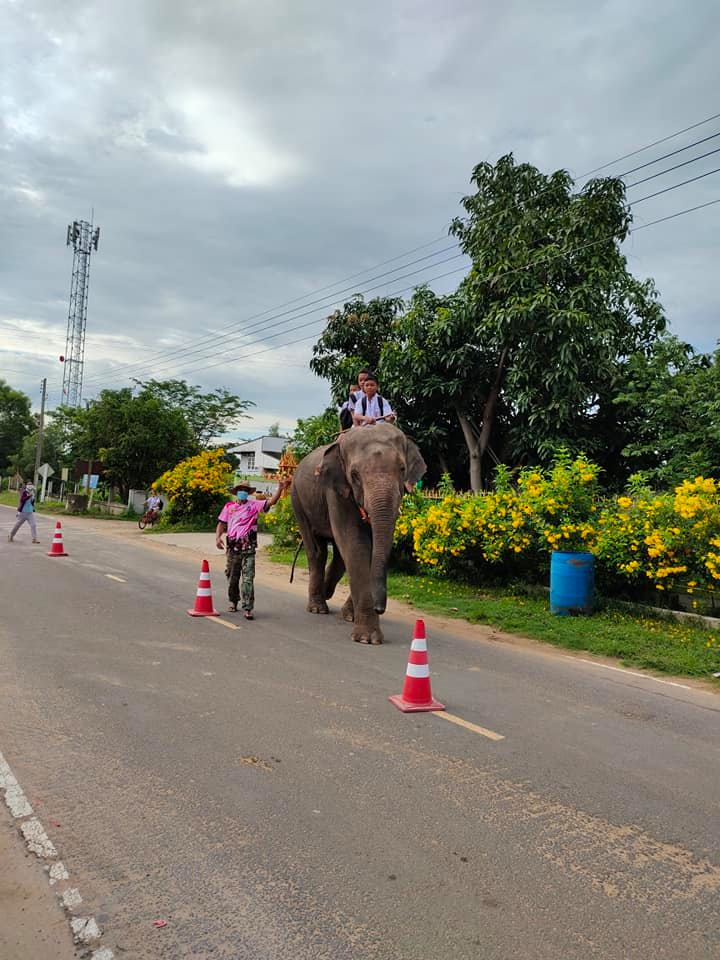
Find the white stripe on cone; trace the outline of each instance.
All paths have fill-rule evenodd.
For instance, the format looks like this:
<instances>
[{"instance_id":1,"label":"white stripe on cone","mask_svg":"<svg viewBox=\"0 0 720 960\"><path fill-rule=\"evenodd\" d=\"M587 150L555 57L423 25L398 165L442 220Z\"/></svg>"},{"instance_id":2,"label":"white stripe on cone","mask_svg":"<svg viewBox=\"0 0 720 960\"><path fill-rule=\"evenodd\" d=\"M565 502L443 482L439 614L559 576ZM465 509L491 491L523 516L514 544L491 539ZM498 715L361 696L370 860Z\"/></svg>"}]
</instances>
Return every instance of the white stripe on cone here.
<instances>
[{"instance_id":1,"label":"white stripe on cone","mask_svg":"<svg viewBox=\"0 0 720 960\"><path fill-rule=\"evenodd\" d=\"M426 638L415 638L412 640L411 649L414 651L427 652L427 642Z\"/></svg>"},{"instance_id":2,"label":"white stripe on cone","mask_svg":"<svg viewBox=\"0 0 720 960\"><path fill-rule=\"evenodd\" d=\"M196 595L199 596L211 596L211 588L198 587Z\"/></svg>"},{"instance_id":3,"label":"white stripe on cone","mask_svg":"<svg viewBox=\"0 0 720 960\"><path fill-rule=\"evenodd\" d=\"M417 678L429 678L430 674L428 664L416 664L408 663L406 672L406 676Z\"/></svg>"}]
</instances>

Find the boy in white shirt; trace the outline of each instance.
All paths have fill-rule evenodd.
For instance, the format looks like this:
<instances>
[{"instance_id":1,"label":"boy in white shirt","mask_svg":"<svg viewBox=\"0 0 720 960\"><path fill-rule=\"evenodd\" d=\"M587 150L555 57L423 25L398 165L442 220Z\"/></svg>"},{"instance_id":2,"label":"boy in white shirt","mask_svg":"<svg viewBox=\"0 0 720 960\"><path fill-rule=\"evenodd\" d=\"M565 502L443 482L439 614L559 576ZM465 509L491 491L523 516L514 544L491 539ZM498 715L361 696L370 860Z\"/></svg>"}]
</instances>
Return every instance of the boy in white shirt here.
<instances>
[{"instance_id":1,"label":"boy in white shirt","mask_svg":"<svg viewBox=\"0 0 720 960\"><path fill-rule=\"evenodd\" d=\"M354 426L372 425L379 422L394 423L396 416L389 402L378 393L378 380L375 374L369 373L363 385L364 395L356 401L353 416Z\"/></svg>"}]
</instances>

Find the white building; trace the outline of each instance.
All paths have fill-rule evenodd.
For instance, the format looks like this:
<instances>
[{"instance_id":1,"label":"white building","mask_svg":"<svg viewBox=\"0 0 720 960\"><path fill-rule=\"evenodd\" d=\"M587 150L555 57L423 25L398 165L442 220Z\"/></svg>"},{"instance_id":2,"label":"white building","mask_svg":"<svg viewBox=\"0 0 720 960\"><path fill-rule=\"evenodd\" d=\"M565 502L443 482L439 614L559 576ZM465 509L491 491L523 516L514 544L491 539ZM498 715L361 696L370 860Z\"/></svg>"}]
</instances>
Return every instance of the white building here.
<instances>
[{"instance_id":1,"label":"white building","mask_svg":"<svg viewBox=\"0 0 720 960\"><path fill-rule=\"evenodd\" d=\"M284 448L290 439L286 437L263 436L227 448L228 453L236 455L239 460L239 466L237 471L238 475L261 475L265 473L275 473L278 469L280 459Z\"/></svg>"}]
</instances>

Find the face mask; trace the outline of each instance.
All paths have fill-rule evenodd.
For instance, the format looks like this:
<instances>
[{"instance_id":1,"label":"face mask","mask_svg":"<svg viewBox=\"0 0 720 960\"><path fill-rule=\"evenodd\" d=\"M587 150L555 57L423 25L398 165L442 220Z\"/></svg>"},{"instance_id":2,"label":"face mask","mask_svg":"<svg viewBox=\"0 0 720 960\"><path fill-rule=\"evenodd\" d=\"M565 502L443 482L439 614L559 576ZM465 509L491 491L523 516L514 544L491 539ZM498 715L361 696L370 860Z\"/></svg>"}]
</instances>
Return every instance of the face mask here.
<instances>
[{"instance_id":1,"label":"face mask","mask_svg":"<svg viewBox=\"0 0 720 960\"><path fill-rule=\"evenodd\" d=\"M249 494L245 491L240 491L237 495L237 500L241 502L244 502L248 500L249 496Z\"/></svg>"}]
</instances>

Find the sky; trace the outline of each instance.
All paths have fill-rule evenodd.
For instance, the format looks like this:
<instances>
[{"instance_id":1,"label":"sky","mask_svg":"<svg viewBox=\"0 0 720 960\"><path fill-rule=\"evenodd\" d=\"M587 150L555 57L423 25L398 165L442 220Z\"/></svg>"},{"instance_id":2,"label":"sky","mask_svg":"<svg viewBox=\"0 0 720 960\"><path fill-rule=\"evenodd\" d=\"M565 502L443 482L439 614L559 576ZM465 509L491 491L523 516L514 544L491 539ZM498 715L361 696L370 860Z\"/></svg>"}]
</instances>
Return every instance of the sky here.
<instances>
[{"instance_id":1,"label":"sky","mask_svg":"<svg viewBox=\"0 0 720 960\"><path fill-rule=\"evenodd\" d=\"M720 70L716 50L720 13L716 0L695 0L691 6L667 0L545 0L445 0L364 0L358 3L224 0L0 0L0 376L39 402L41 378L48 377L49 407L60 402L72 253L65 245L67 223L92 217L101 230L99 250L92 254L83 397L139 379L181 377L208 390L223 386L257 404L239 436L259 435L275 422L288 432L299 418L321 412L329 400L328 385L308 371L308 359L325 317L356 290L389 295L455 270L430 284L442 293L458 283L465 263L446 236L475 164L512 153L546 172L562 167L576 176L720 112ZM674 332L701 350L712 350L720 333L720 204L636 232L625 245L630 267L637 276L654 278ZM641 203L633 213L637 226L720 197L720 172ZM602 171L616 174L720 131L720 118ZM720 167L719 152L628 191L631 200ZM626 178L628 183L720 147L719 137Z\"/></svg>"}]
</instances>

